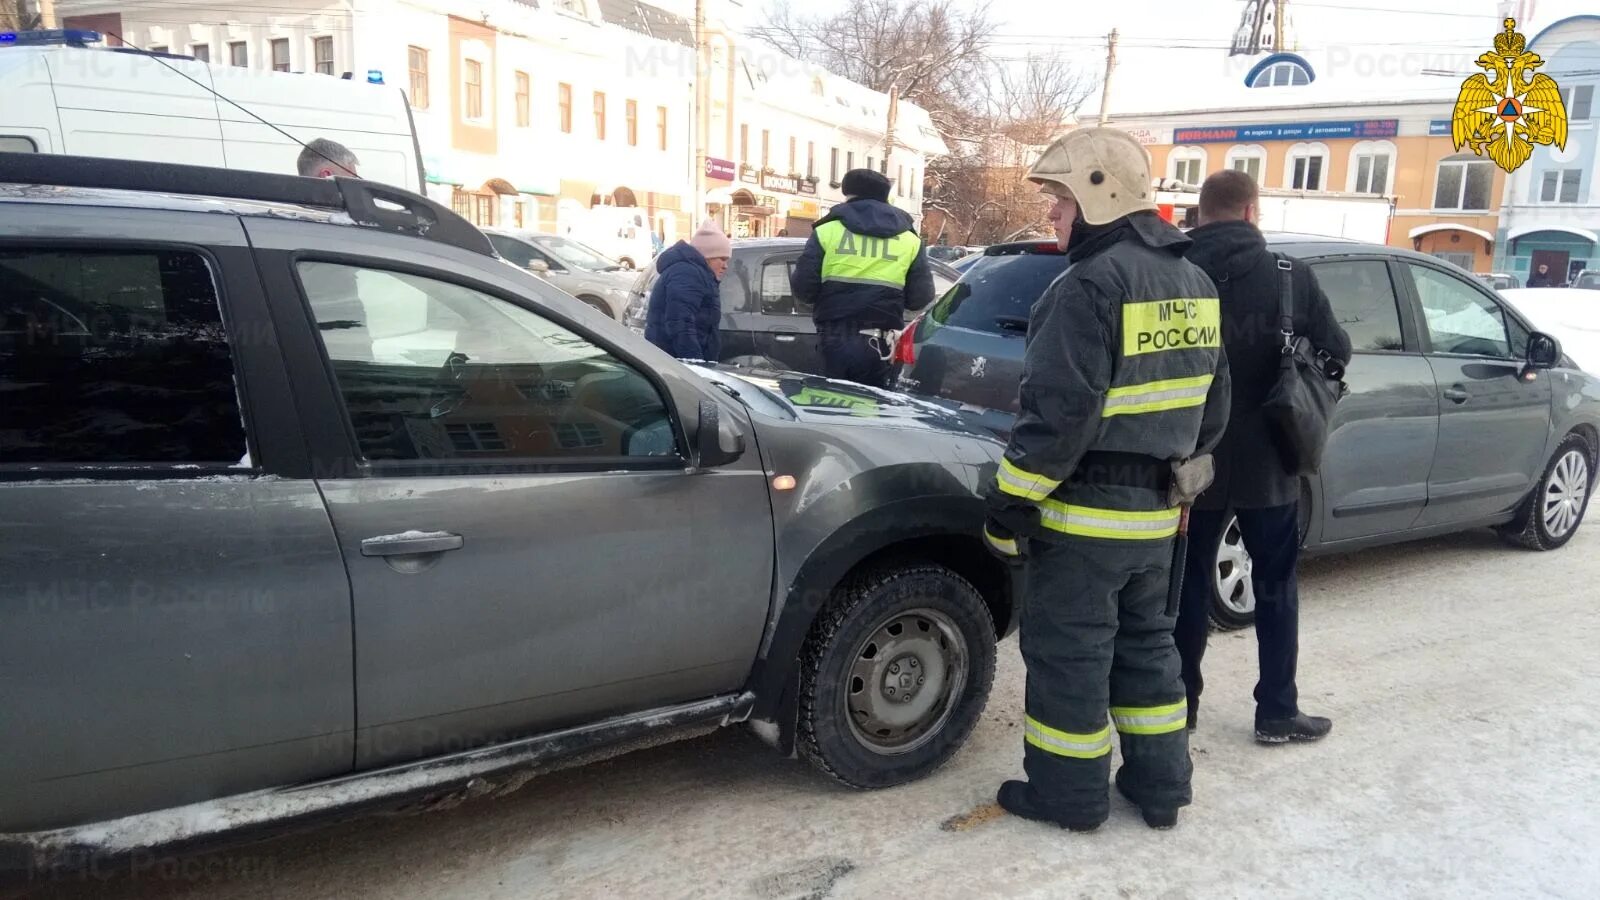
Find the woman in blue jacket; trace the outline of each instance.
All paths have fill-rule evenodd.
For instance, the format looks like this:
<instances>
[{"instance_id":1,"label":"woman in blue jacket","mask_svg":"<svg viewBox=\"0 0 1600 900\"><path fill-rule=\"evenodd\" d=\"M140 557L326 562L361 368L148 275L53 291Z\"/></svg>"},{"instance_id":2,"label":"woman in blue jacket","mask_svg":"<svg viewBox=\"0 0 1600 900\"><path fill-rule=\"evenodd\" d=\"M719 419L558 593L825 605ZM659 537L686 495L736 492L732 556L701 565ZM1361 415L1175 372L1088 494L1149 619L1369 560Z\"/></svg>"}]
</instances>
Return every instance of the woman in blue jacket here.
<instances>
[{"instance_id":1,"label":"woman in blue jacket","mask_svg":"<svg viewBox=\"0 0 1600 900\"><path fill-rule=\"evenodd\" d=\"M681 241L661 253L656 260L658 276L651 291L646 319L645 337L653 344L680 359L716 362L720 357L719 325L721 306L718 282L726 270L731 256L731 240L709 219L695 233L688 242Z\"/></svg>"}]
</instances>

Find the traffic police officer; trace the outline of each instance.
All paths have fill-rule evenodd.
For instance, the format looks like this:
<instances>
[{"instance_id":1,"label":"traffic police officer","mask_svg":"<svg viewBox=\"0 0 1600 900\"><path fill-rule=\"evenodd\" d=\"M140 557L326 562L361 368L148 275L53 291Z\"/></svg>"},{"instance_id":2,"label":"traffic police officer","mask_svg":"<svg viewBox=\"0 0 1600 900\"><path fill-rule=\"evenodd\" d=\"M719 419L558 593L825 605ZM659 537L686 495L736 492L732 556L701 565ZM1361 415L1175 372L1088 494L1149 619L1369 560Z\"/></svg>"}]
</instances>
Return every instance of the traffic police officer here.
<instances>
[{"instance_id":1,"label":"traffic police officer","mask_svg":"<svg viewBox=\"0 0 1600 900\"><path fill-rule=\"evenodd\" d=\"M904 310L921 310L934 299L932 273L909 214L889 204L890 180L872 169L853 169L846 173L840 186L847 199L818 221L791 275L791 291L796 298L812 305L824 375L881 388L888 387L894 332L904 327Z\"/></svg>"},{"instance_id":2,"label":"traffic police officer","mask_svg":"<svg viewBox=\"0 0 1600 900\"><path fill-rule=\"evenodd\" d=\"M1152 828L1171 827L1191 797L1185 693L1173 637L1176 608L1169 608L1173 540L1183 515L1172 489L1175 470L1187 481L1187 462L1208 452L1225 430L1229 389L1216 288L1202 271L1183 257L1190 240L1155 213L1147 154L1130 135L1114 129L1085 127L1052 143L1026 176L1055 201L1049 216L1070 265L1031 310L1020 395L1020 412L995 481L988 487L987 539L996 552L1027 562L1021 644L1027 671L1024 765L1028 781L1006 781L996 799L1011 814L1091 832L1107 819L1112 724L1121 736L1124 763L1115 782Z\"/></svg>"}]
</instances>

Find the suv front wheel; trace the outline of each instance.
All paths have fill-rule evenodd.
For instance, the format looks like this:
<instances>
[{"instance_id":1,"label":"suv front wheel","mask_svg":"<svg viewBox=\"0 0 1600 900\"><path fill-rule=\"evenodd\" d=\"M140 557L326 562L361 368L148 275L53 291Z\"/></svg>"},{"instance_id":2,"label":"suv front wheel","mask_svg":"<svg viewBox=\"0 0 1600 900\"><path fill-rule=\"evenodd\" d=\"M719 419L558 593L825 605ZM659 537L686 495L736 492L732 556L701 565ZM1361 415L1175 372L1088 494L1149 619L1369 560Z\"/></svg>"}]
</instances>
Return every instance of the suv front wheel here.
<instances>
[{"instance_id":1,"label":"suv front wheel","mask_svg":"<svg viewBox=\"0 0 1600 900\"><path fill-rule=\"evenodd\" d=\"M875 569L846 581L812 628L802 653L798 750L803 757L840 782L858 788L884 788L921 778L944 764L970 735L986 703L994 672L996 635L989 609L976 588L951 570L932 564L903 564Z\"/></svg>"}]
</instances>

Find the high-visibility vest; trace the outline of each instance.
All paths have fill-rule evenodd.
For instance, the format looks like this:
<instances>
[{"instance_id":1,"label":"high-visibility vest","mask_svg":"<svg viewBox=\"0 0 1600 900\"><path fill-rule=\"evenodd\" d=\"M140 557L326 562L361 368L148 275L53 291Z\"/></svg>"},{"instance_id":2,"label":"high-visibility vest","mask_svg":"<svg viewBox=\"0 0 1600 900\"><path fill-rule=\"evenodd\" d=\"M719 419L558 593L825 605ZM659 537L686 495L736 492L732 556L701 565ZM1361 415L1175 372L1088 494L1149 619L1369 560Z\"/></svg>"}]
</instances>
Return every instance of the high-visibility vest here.
<instances>
[{"instance_id":1,"label":"high-visibility vest","mask_svg":"<svg viewBox=\"0 0 1600 900\"><path fill-rule=\"evenodd\" d=\"M888 238L859 235L848 230L840 220L833 220L818 226L814 231L824 253L821 271L822 281L869 285L900 289L905 287L909 270L921 246L920 238L910 230Z\"/></svg>"}]
</instances>

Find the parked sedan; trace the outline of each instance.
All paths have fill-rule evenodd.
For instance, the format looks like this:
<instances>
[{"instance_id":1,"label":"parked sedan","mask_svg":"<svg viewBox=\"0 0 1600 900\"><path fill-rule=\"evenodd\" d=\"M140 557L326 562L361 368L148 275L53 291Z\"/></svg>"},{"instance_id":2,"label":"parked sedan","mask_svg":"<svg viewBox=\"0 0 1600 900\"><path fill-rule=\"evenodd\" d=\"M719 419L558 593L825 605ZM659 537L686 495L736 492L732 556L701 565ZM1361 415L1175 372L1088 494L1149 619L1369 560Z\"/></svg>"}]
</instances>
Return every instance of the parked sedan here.
<instances>
[{"instance_id":1,"label":"parked sedan","mask_svg":"<svg viewBox=\"0 0 1600 900\"><path fill-rule=\"evenodd\" d=\"M806 242L804 238L757 238L735 240L729 266L720 283L722 306L720 361L737 366L817 374L823 372L811 305L791 295L790 276ZM650 291L658 275L652 262L635 280L623 321L638 334L644 334ZM953 287L960 275L945 264L930 260L936 298Z\"/></svg>"},{"instance_id":2,"label":"parked sedan","mask_svg":"<svg viewBox=\"0 0 1600 900\"><path fill-rule=\"evenodd\" d=\"M635 275L619 263L580 243L564 237L525 231L484 229L499 256L515 265L533 272L559 289L571 295L616 321L621 321Z\"/></svg>"},{"instance_id":3,"label":"parked sedan","mask_svg":"<svg viewBox=\"0 0 1600 900\"><path fill-rule=\"evenodd\" d=\"M1600 446L1600 382L1561 355L1559 341L1536 331L1539 313L1530 318L1472 277L1429 256L1400 249L1303 235L1269 234L1269 246L1311 265L1354 345L1348 376L1351 394L1337 409L1321 473L1303 481L1301 513L1304 546L1311 552L1347 550L1490 525L1516 543L1535 549L1555 549L1571 539L1586 512ZM1053 242L991 246L958 283L909 329L898 347L901 389L958 404L1003 436L1014 417L1029 310L1067 263ZM1249 560L1236 527L1230 525L1218 546L1193 550L1216 555L1213 619L1224 627L1240 627L1254 619ZM1552 295L1549 289L1518 293Z\"/></svg>"}]
</instances>

